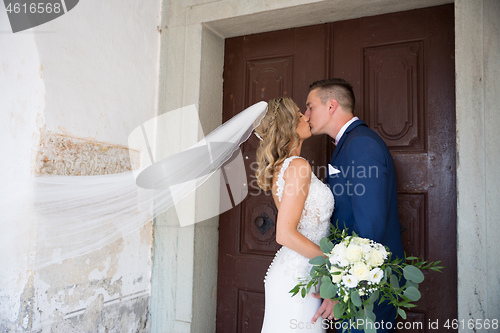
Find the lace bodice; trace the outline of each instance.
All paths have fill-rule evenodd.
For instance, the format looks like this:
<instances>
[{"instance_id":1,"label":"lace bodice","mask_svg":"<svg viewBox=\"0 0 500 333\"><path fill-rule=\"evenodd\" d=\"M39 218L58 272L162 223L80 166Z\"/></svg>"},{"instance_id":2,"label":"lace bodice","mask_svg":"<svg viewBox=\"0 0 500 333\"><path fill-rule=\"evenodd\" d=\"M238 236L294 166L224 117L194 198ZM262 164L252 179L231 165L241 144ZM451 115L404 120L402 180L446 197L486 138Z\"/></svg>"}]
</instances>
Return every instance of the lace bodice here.
<instances>
[{"instance_id":1,"label":"lace bodice","mask_svg":"<svg viewBox=\"0 0 500 333\"><path fill-rule=\"evenodd\" d=\"M320 240L328 235L330 226L330 220L334 207L334 197L329 187L319 180L314 173L312 173L309 191L297 228L299 232L313 242L319 245ZM287 271L294 279L308 276L311 266L308 262L309 259L283 246L278 251L268 271L271 269L271 266L278 263L286 265ZM293 159L302 157L296 156L291 156L284 161L276 181L276 194L280 202L282 198L285 186L284 173Z\"/></svg>"}]
</instances>

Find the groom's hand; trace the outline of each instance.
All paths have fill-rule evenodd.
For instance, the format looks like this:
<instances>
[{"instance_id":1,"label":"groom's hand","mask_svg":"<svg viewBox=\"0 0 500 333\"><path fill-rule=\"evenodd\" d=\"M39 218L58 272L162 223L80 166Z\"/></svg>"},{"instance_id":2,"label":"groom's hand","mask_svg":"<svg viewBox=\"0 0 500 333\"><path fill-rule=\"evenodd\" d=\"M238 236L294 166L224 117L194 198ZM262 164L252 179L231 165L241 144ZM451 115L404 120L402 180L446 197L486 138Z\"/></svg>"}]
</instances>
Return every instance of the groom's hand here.
<instances>
[{"instance_id":1,"label":"groom's hand","mask_svg":"<svg viewBox=\"0 0 500 333\"><path fill-rule=\"evenodd\" d=\"M336 319L333 315L333 308L336 302L331 301L333 300L328 299L324 299L322 304L313 317L311 322L314 324L320 316L325 319L331 319L329 320ZM312 293L313 298L321 298L320 294Z\"/></svg>"}]
</instances>

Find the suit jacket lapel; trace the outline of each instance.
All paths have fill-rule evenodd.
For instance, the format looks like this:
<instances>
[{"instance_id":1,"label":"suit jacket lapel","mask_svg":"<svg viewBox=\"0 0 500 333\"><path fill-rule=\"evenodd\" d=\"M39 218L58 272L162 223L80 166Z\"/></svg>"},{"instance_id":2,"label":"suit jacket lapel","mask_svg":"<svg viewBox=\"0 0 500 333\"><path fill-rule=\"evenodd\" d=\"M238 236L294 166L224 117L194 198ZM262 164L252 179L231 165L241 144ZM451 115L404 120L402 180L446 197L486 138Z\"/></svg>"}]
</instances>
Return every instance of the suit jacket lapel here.
<instances>
[{"instance_id":1,"label":"suit jacket lapel","mask_svg":"<svg viewBox=\"0 0 500 333\"><path fill-rule=\"evenodd\" d=\"M332 158L330 162L331 163L333 167L333 163L339 152L347 137L348 133L358 126L362 125L367 126L365 122L361 120L356 120L348 127L342 136L335 150Z\"/></svg>"}]
</instances>

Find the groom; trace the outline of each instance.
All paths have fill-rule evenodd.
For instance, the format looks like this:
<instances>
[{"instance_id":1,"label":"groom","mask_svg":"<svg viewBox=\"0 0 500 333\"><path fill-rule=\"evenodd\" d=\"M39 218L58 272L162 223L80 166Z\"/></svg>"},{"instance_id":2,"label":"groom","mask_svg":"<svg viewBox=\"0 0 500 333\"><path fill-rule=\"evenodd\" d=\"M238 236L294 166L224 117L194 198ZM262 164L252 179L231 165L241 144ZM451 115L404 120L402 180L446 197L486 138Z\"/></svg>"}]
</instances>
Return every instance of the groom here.
<instances>
[{"instance_id":1,"label":"groom","mask_svg":"<svg viewBox=\"0 0 500 333\"><path fill-rule=\"evenodd\" d=\"M335 208L332 218L332 224L338 223L339 228L346 227L349 232L355 232L361 237L371 239L388 247L392 253L392 259L404 257L399 224L396 176L394 162L387 146L381 138L362 121L353 115L355 100L351 84L342 79L330 79L314 82L309 88L305 114L309 119L312 135L327 134L335 141L336 148L330 162L329 171L326 180L335 197ZM378 323L384 323L377 332L394 332L396 311L394 307L386 303L379 305L377 301L374 311ZM326 299L313 318L313 323L320 317L333 319L333 304L331 300ZM357 329L351 332L362 332ZM393 329L387 329L390 325Z\"/></svg>"}]
</instances>

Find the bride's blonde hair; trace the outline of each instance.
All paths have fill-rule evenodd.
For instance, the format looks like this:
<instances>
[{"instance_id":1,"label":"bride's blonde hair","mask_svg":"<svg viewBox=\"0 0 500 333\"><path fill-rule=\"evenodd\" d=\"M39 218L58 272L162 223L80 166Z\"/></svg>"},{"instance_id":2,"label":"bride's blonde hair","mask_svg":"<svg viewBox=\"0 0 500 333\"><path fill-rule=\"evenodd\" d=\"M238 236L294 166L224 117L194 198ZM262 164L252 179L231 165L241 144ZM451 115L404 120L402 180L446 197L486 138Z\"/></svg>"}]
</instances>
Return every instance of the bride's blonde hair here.
<instances>
[{"instance_id":1,"label":"bride's blonde hair","mask_svg":"<svg viewBox=\"0 0 500 333\"><path fill-rule=\"evenodd\" d=\"M273 99L268 102L268 111L255 131L262 139L256 153L258 167L256 171L257 183L260 188L266 191L272 189L272 183L273 175L279 165L289 156L289 152L293 150L299 146L300 138L296 131L300 120L300 116L297 106L291 98L287 97Z\"/></svg>"}]
</instances>

